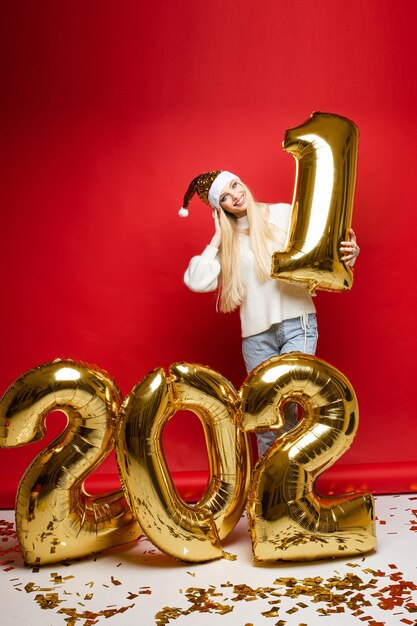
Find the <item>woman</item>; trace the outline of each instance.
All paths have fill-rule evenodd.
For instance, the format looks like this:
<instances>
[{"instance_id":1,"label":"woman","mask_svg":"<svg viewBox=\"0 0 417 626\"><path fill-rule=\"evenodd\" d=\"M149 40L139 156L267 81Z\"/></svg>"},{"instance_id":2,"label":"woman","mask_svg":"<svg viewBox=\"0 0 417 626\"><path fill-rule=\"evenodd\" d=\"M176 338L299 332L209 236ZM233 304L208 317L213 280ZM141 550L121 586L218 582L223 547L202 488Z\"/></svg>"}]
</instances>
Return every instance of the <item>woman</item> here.
<instances>
[{"instance_id":1,"label":"woman","mask_svg":"<svg viewBox=\"0 0 417 626\"><path fill-rule=\"evenodd\" d=\"M270 278L271 257L273 252L284 249L291 216L291 204L268 204L255 201L250 191L239 177L228 171L216 170L202 174L193 179L184 197L184 204L179 213L182 217L188 215L188 206L195 193L212 208L215 227L215 234L200 256L192 257L184 276L185 283L192 291L207 292L219 288L219 307L222 312L230 312L239 307L242 329L242 350L247 372L251 371L259 364L270 357L294 351L314 354L318 338L315 308L311 297L305 288L282 281ZM284 407L285 422L281 430L256 433L259 456L275 441L276 437L294 427L297 422L297 407L293 402ZM350 241L341 242L342 259L352 267L359 252L355 234L350 228Z\"/></svg>"}]
</instances>

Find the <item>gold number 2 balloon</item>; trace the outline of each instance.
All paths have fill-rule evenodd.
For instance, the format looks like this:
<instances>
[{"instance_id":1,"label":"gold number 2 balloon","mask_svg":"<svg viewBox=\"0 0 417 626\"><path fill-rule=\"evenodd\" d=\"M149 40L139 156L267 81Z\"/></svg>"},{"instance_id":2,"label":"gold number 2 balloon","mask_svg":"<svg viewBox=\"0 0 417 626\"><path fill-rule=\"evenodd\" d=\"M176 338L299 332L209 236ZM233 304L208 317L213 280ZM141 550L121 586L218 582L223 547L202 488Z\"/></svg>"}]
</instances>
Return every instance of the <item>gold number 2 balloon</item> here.
<instances>
[{"instance_id":1,"label":"gold number 2 balloon","mask_svg":"<svg viewBox=\"0 0 417 626\"><path fill-rule=\"evenodd\" d=\"M99 496L90 496L83 489L83 481L105 458L112 448L112 435L115 417L121 402L120 393L115 383L105 372L84 363L70 360L56 360L28 371L8 389L0 402L0 447L22 446L42 438L45 433L45 418L50 411L59 410L67 415L68 423L63 433L37 456L27 469L19 485L16 502L16 528L24 559L29 564L43 564L80 557L136 539L141 531L130 510L122 490Z\"/></svg>"},{"instance_id":2,"label":"gold number 2 balloon","mask_svg":"<svg viewBox=\"0 0 417 626\"><path fill-rule=\"evenodd\" d=\"M319 474L332 465L349 447L356 433L358 422L358 412L356 396L348 380L332 366L317 358L299 353L291 353L265 361L251 372L239 391L242 404L242 430L251 431L282 426L282 406L288 400L296 401L303 408L304 417L297 427L276 441L259 460L255 467L248 495L248 520L255 560L308 560L363 553L375 548L374 505L372 494L351 494L334 497L320 497L315 490L315 481Z\"/></svg>"},{"instance_id":3,"label":"gold number 2 balloon","mask_svg":"<svg viewBox=\"0 0 417 626\"><path fill-rule=\"evenodd\" d=\"M313 113L309 119L301 125L286 132L283 144L284 149L295 157L297 166L292 215L288 238L287 248L282 252L274 252L271 273L272 277L303 285L311 292L317 289L340 292L351 288L353 280L352 270L341 260L340 243L348 238L348 230L351 225L356 172L358 130L354 123L341 116L325 113Z\"/></svg>"},{"instance_id":4,"label":"gold number 2 balloon","mask_svg":"<svg viewBox=\"0 0 417 626\"><path fill-rule=\"evenodd\" d=\"M233 529L243 511L250 475L250 447L247 442L247 435L243 435L234 424L237 395L231 384L217 373L207 367L183 363L171 365L169 379L160 367L146 376L125 399L120 412L120 420L115 434L117 455L122 482L128 494L133 512L147 536L162 551L181 560L199 562L225 557L220 541ZM162 443L163 428L176 411L183 409L191 410L199 417L204 430L209 458L210 480L205 494L195 506L187 505L179 496L174 487L165 458Z\"/></svg>"}]
</instances>

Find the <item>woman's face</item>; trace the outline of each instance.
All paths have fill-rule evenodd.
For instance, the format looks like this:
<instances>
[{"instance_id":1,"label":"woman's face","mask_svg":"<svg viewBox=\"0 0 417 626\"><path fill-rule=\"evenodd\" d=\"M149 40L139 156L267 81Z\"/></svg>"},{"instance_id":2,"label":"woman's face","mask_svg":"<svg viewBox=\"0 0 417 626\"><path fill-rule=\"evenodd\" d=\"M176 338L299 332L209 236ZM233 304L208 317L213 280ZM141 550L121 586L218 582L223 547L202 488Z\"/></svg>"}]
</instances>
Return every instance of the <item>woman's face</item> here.
<instances>
[{"instance_id":1,"label":"woman's face","mask_svg":"<svg viewBox=\"0 0 417 626\"><path fill-rule=\"evenodd\" d=\"M236 179L233 179L222 191L220 195L219 202L220 205L223 210L237 217L243 217L247 211L247 195L246 188L243 183Z\"/></svg>"}]
</instances>

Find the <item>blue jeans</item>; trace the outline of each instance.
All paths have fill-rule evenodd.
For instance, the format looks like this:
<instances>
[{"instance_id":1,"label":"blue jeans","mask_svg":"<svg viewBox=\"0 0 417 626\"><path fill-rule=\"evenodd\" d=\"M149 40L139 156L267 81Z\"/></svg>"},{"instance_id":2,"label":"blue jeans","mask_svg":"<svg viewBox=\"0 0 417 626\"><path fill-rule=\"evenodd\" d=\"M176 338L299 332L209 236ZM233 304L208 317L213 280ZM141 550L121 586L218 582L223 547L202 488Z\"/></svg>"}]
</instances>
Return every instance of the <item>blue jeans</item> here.
<instances>
[{"instance_id":1,"label":"blue jeans","mask_svg":"<svg viewBox=\"0 0 417 626\"><path fill-rule=\"evenodd\" d=\"M315 354L318 337L316 314L310 313L304 326L300 317L289 319L273 325L267 330L255 335L243 338L242 343L242 351L248 374L258 365L271 357L296 351L303 352L309 354ZM281 429L256 433L259 457L261 456L279 436L296 426L298 419L298 406L294 403L287 403L284 407L284 425Z\"/></svg>"}]
</instances>

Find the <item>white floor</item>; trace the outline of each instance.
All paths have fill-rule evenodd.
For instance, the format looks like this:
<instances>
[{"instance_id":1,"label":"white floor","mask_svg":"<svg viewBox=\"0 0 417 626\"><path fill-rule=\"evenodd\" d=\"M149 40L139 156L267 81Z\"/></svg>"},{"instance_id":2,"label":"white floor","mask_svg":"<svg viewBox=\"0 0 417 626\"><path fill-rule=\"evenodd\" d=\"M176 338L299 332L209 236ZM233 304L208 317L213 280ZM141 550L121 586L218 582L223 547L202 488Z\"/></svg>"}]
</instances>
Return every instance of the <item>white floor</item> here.
<instances>
[{"instance_id":1,"label":"white floor","mask_svg":"<svg viewBox=\"0 0 417 626\"><path fill-rule=\"evenodd\" d=\"M332 625L336 616L339 624L375 626L383 625L417 625L417 495L380 496L376 498L378 546L375 552L364 556L318 562L256 566L252 565L250 541L244 518L224 543L225 549L238 555L235 561L224 560L196 565L180 563L156 551L145 538L136 544L67 565L59 564L38 569L28 568L23 565L14 533L14 511L0 511L0 597L2 612L1 623L8 626L29 623L33 626L77 625L88 626L95 624L149 626L217 625L252 626L299 626Z\"/></svg>"}]
</instances>

